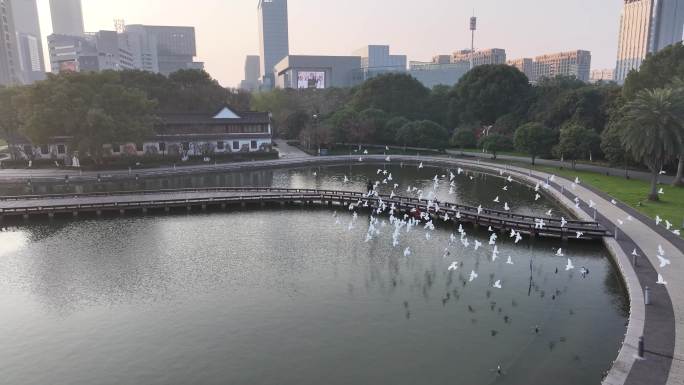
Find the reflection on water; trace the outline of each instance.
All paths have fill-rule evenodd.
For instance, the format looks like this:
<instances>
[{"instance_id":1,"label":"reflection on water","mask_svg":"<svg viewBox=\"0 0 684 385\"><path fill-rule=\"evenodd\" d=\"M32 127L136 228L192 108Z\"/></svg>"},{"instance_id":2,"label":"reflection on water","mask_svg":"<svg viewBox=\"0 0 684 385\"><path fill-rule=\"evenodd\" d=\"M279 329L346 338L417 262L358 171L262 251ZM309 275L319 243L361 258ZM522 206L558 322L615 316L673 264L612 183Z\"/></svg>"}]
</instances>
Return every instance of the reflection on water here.
<instances>
[{"instance_id":1,"label":"reflection on water","mask_svg":"<svg viewBox=\"0 0 684 385\"><path fill-rule=\"evenodd\" d=\"M554 257L555 242L525 240L516 246L503 233L498 242L500 258L492 262L490 246L464 248L459 242L450 246L451 226L439 225L428 240L422 227L400 234L398 247L391 246L393 229L384 217L377 223L378 235L364 243L370 219L362 212L356 221L348 211L285 209L168 216L69 221L19 226L0 233L0 281L0 378L7 384L265 384L500 384L561 385L598 383L615 356L625 330L625 295L604 250L598 244L572 243L563 246L566 255L591 272L585 279L577 271L565 272L566 259ZM376 169L334 169L313 170L273 171L268 184L280 186L361 189ZM476 180L469 184L461 179L453 196L444 185L438 195L467 203L500 195L519 211L538 212L552 206L547 201L534 202L527 188L513 187L506 193L499 193L503 180ZM401 185L431 186L434 171L398 170L393 173ZM465 228L472 244L476 239L486 245L490 234ZM506 376L498 377L492 370L501 364ZM480 276L470 283L471 270ZM446 269L456 260L457 271ZM491 287L500 279L502 290ZM353 181L344 185L345 174ZM411 256L402 254L410 246Z\"/></svg>"},{"instance_id":2,"label":"reflection on water","mask_svg":"<svg viewBox=\"0 0 684 385\"><path fill-rule=\"evenodd\" d=\"M481 204L487 208L504 210L504 203L508 203L512 212L541 215L556 206L544 198L534 201L535 194L530 188L492 176L473 174L455 175L453 194L449 194L450 187L448 181L449 173L457 170L433 168L418 169L414 166L404 166L394 165L387 167L388 175L378 174L377 171L382 165L355 164L351 166L343 166L312 168L265 170L219 174L204 174L122 181L111 181L80 183L38 183L0 186L0 194L8 195L104 192L212 187L268 187L325 189L364 191L368 181L379 183L378 191L389 194L395 184L399 185L396 191L397 195L416 196L405 191L409 186L426 191L432 189L434 176L447 177L447 182L440 185L437 196L440 201L459 203L476 206ZM500 203L493 202L496 197L500 197ZM389 175L394 176L390 182L386 180ZM346 176L350 182L343 182Z\"/></svg>"}]
</instances>

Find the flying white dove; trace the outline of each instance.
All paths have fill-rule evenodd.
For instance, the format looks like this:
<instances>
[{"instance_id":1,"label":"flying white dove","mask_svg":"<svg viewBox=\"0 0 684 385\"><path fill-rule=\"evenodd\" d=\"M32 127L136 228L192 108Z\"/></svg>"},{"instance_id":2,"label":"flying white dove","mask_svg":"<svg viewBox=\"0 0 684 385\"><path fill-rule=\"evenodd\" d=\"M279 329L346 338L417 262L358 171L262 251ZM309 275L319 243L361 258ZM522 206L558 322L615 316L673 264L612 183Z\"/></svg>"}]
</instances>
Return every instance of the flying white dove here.
<instances>
[{"instance_id":1,"label":"flying white dove","mask_svg":"<svg viewBox=\"0 0 684 385\"><path fill-rule=\"evenodd\" d=\"M572 263L571 259L568 258L568 263L566 267L566 271L569 271L574 269L574 265Z\"/></svg>"},{"instance_id":2,"label":"flying white dove","mask_svg":"<svg viewBox=\"0 0 684 385\"><path fill-rule=\"evenodd\" d=\"M478 250L482 245L483 244L479 241L475 240L474 246L474 250Z\"/></svg>"},{"instance_id":3,"label":"flying white dove","mask_svg":"<svg viewBox=\"0 0 684 385\"><path fill-rule=\"evenodd\" d=\"M513 257L509 256L508 257L506 264L511 265L513 265L514 264L512 260L512 258Z\"/></svg>"},{"instance_id":4,"label":"flying white dove","mask_svg":"<svg viewBox=\"0 0 684 385\"><path fill-rule=\"evenodd\" d=\"M658 194L662 195L664 194L664 190L665 189L661 188L658 190Z\"/></svg>"},{"instance_id":5,"label":"flying white dove","mask_svg":"<svg viewBox=\"0 0 684 385\"><path fill-rule=\"evenodd\" d=\"M535 194L535 201L539 201L537 200L541 199L541 195L539 194Z\"/></svg>"},{"instance_id":6,"label":"flying white dove","mask_svg":"<svg viewBox=\"0 0 684 385\"><path fill-rule=\"evenodd\" d=\"M348 177L345 175L344 178L344 183L348 183L349 181Z\"/></svg>"},{"instance_id":7,"label":"flying white dove","mask_svg":"<svg viewBox=\"0 0 684 385\"><path fill-rule=\"evenodd\" d=\"M502 289L501 280L498 280L494 283L493 288Z\"/></svg>"},{"instance_id":8,"label":"flying white dove","mask_svg":"<svg viewBox=\"0 0 684 385\"><path fill-rule=\"evenodd\" d=\"M474 271L472 271L469 278L469 282L473 282L477 277L478 279L478 274Z\"/></svg>"},{"instance_id":9,"label":"flying white dove","mask_svg":"<svg viewBox=\"0 0 684 385\"><path fill-rule=\"evenodd\" d=\"M669 259L662 257L664 256L658 255L657 258L659 259L660 263L660 268L663 268L671 264L671 262Z\"/></svg>"},{"instance_id":10,"label":"flying white dove","mask_svg":"<svg viewBox=\"0 0 684 385\"><path fill-rule=\"evenodd\" d=\"M552 216L553 211L552 209L548 211L546 213L547 216Z\"/></svg>"},{"instance_id":11,"label":"flying white dove","mask_svg":"<svg viewBox=\"0 0 684 385\"><path fill-rule=\"evenodd\" d=\"M656 220L655 218L656 224L656 225L660 225L661 221L662 223L662 218L658 215L656 215Z\"/></svg>"},{"instance_id":12,"label":"flying white dove","mask_svg":"<svg viewBox=\"0 0 684 385\"><path fill-rule=\"evenodd\" d=\"M420 169L424 168L423 163L421 162L418 167Z\"/></svg>"},{"instance_id":13,"label":"flying white dove","mask_svg":"<svg viewBox=\"0 0 684 385\"><path fill-rule=\"evenodd\" d=\"M404 251L404 253L403 253L405 257L407 257L411 255L411 252L409 247L407 247Z\"/></svg>"},{"instance_id":14,"label":"flying white dove","mask_svg":"<svg viewBox=\"0 0 684 385\"><path fill-rule=\"evenodd\" d=\"M499 196L498 196L492 201L495 203L499 203L500 201Z\"/></svg>"},{"instance_id":15,"label":"flying white dove","mask_svg":"<svg viewBox=\"0 0 684 385\"><path fill-rule=\"evenodd\" d=\"M564 255L562 251L562 248L559 248L556 253L556 256L560 257L564 257Z\"/></svg>"},{"instance_id":16,"label":"flying white dove","mask_svg":"<svg viewBox=\"0 0 684 385\"><path fill-rule=\"evenodd\" d=\"M448 267L448 271L454 271L458 269L458 262L454 262Z\"/></svg>"},{"instance_id":17,"label":"flying white dove","mask_svg":"<svg viewBox=\"0 0 684 385\"><path fill-rule=\"evenodd\" d=\"M507 202L505 202L504 206L504 210L506 211L510 211L510 208Z\"/></svg>"}]
</instances>

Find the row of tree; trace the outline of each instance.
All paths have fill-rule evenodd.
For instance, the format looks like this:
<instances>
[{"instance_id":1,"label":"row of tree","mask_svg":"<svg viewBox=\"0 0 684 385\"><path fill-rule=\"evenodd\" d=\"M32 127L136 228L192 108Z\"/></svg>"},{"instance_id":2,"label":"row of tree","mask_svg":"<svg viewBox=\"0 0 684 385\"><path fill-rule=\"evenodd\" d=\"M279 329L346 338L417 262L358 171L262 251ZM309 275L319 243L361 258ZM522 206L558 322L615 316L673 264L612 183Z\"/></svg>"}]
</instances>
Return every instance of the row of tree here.
<instances>
[{"instance_id":1,"label":"row of tree","mask_svg":"<svg viewBox=\"0 0 684 385\"><path fill-rule=\"evenodd\" d=\"M648 99L666 93L668 106L676 106L679 93L676 78L684 78L684 46L676 44L648 57L639 71L632 71L623 88L614 83L587 84L572 77L547 78L534 85L516 68L505 65L479 66L468 72L454 87L438 86L429 90L409 75L393 74L376 77L353 89L309 90L279 90L255 95L252 100L253 108L274 111L275 124L281 136L320 146L341 143L409 144L438 148L446 148L445 131L450 138L449 144L454 147L485 149L495 157L500 151L513 150L529 154L533 161L540 156L569 160L574 167L577 161L602 159L619 166L648 165L645 155L634 152L637 144L643 147L646 143L634 139L647 134L649 127L658 126L658 121L645 121L644 108L665 108ZM668 154L655 164L661 168L675 166L682 157L676 135L669 136L670 148L649 148L648 153L661 152ZM672 111L671 127L683 126L676 112ZM682 161L679 161L677 182L681 183ZM635 127L631 137L629 127ZM630 145L630 138L638 142Z\"/></svg>"},{"instance_id":2,"label":"row of tree","mask_svg":"<svg viewBox=\"0 0 684 385\"><path fill-rule=\"evenodd\" d=\"M141 71L110 71L49 75L47 79L28 86L0 88L0 135L10 143L26 139L37 145L48 143L52 137L64 137L70 140L70 148L78 149L81 154L88 154L96 161L102 158L103 144L112 143L139 143L151 134L159 114L163 112L212 112L221 105L227 103L238 109L249 109L250 93L223 88L204 71L182 70L167 76ZM15 151L24 151L23 147L12 146ZM24 154L28 159L32 154Z\"/></svg>"}]
</instances>

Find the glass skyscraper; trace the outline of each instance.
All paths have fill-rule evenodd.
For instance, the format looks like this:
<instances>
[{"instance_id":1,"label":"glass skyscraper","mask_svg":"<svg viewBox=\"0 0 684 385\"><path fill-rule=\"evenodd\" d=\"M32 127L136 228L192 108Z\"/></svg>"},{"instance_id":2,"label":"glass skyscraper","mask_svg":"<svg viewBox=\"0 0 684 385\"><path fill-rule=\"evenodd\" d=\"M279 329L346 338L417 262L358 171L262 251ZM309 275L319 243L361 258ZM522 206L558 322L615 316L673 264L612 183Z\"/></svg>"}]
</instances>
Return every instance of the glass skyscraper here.
<instances>
[{"instance_id":1,"label":"glass skyscraper","mask_svg":"<svg viewBox=\"0 0 684 385\"><path fill-rule=\"evenodd\" d=\"M262 82L263 87L269 89L273 87L275 83L274 68L280 61L289 55L289 41L287 0L259 0L258 9L259 34L260 42L260 71L263 77Z\"/></svg>"},{"instance_id":2,"label":"glass skyscraper","mask_svg":"<svg viewBox=\"0 0 684 385\"><path fill-rule=\"evenodd\" d=\"M621 17L617 60L615 75L615 79L618 83L622 84L630 71L638 69L648 53L655 53L669 45L682 41L684 30L684 0L625 0Z\"/></svg>"},{"instance_id":3,"label":"glass skyscraper","mask_svg":"<svg viewBox=\"0 0 684 385\"><path fill-rule=\"evenodd\" d=\"M63 35L78 36L84 35L84 24L82 11L81 0L50 0L50 7L53 30L53 34Z\"/></svg>"}]
</instances>

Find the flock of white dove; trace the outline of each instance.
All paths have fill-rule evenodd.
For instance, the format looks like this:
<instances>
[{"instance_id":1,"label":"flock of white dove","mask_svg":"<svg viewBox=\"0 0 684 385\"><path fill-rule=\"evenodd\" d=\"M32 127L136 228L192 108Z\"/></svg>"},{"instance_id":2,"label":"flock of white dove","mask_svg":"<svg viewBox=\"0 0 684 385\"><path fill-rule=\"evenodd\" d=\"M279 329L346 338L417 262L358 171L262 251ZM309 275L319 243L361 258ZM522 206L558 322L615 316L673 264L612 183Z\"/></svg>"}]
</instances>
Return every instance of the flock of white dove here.
<instances>
[{"instance_id":1,"label":"flock of white dove","mask_svg":"<svg viewBox=\"0 0 684 385\"><path fill-rule=\"evenodd\" d=\"M425 231L425 236L428 241L431 237L430 232L435 230L432 218L429 213L432 208L437 214L440 210L439 204L436 198L436 193L441 183L447 183L447 175L435 175L431 189L427 193L418 187L407 186L406 194L412 194L420 200L427 200L427 212L421 212L417 213L415 209L411 209L411 214L400 215L393 202L385 202L379 195L376 190L380 185L387 185L392 186L390 200L397 196L395 192L400 186L396 183L392 183L394 179L391 173L386 169L377 169L376 175L383 179L375 182L373 190L368 192L367 197L377 197L377 207L370 216L368 230L365 239L367 243L380 233L378 226L383 227L388 223L378 219L379 215L389 212L389 225L393 227L392 242L393 247L399 247L399 237L402 232L409 232L422 226ZM448 247L445 249L444 258L451 254L447 250L459 241L464 248L470 248L471 243L462 225L459 225L458 231L459 235L451 234ZM347 227L349 231L354 228L358 219L355 209L359 207L369 207L369 201L360 200L349 205L349 211L353 211L352 218ZM489 226L490 237L489 244L492 248L492 261L496 261L499 257L499 251L496 242L498 237L495 231ZM542 197L540 193L542 188L546 190L550 189L550 183L555 181L554 174L545 182L536 184L534 191L534 200L538 201ZM464 174L465 170L458 168L455 173L449 172L448 180L449 188L449 195L455 195L455 181L456 175ZM656 225L664 224L666 229L676 235L681 235L680 230L673 229L674 225L668 221L656 215ZM660 269L670 265L671 261L666 258L663 248L659 245L657 256L660 262ZM509 237L514 240L515 244L519 243L523 238L520 232L511 229ZM535 229L543 229L546 224L543 218L537 218L535 222ZM453 272L463 265L454 260L446 269ZM575 269L572 259L567 258L566 272ZM574 191L581 183L579 178L575 178L570 187ZM450 218L446 212L441 218L445 221L452 219L461 219L458 210L455 218ZM621 219L616 220L619 226L624 225L625 221L633 221L634 217L628 216L625 220ZM477 251L483 244L476 239L471 245ZM472 282L478 278L477 271L472 271L468 281ZM658 274L657 284L668 285L662 275ZM562 248L557 248L555 256L560 257L565 257ZM411 248L407 246L402 254L406 257L411 255ZM574 200L576 209L581 207L581 200L577 196ZM502 289L502 280L497 280L492 287ZM503 211L511 211L511 206L504 200ZM588 204L588 208L596 210L596 203L590 200ZM590 272L582 266L580 272L584 277ZM568 222L565 218L561 216L561 227L566 226ZM492 202L501 205L501 199L498 195ZM507 183L501 188L504 193L510 189ZM505 180L508 184L513 182L513 178L509 175ZM510 265L514 264L510 255L505 263ZM546 212L547 217L553 217L553 209ZM477 208L478 215L482 213L483 208L481 204ZM579 239L585 234L578 231L575 236ZM345 175L343 180L345 184L350 182L349 178ZM340 220L335 212L336 223L340 225ZM611 203L616 206L619 203L612 198ZM425 168L421 161L417 169ZM505 172L499 169L499 174L502 178ZM387 156L385 161L389 163L392 157ZM474 175L469 175L470 181L475 179ZM358 157L359 162L364 162L363 157ZM660 188L659 194L664 194L664 189ZM636 248L632 254L638 256ZM369 153L365 149L364 156ZM451 207L455 212L457 207Z\"/></svg>"}]
</instances>

